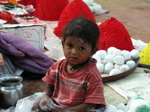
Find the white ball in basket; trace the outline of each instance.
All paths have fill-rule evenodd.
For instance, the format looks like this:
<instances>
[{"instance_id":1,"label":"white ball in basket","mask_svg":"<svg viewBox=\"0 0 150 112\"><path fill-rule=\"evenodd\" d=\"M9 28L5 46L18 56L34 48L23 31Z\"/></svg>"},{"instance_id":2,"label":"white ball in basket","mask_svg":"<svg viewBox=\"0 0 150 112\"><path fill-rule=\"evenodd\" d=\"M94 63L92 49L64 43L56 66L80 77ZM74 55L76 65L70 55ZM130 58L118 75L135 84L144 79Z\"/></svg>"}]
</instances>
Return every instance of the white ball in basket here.
<instances>
[{"instance_id":1,"label":"white ball in basket","mask_svg":"<svg viewBox=\"0 0 150 112\"><path fill-rule=\"evenodd\" d=\"M120 55L121 55L121 50L120 50L116 48L113 53L113 55L114 57Z\"/></svg>"},{"instance_id":2,"label":"white ball in basket","mask_svg":"<svg viewBox=\"0 0 150 112\"><path fill-rule=\"evenodd\" d=\"M132 58L135 59L137 59L138 58L140 54L138 50L134 49L130 52Z\"/></svg>"},{"instance_id":3,"label":"white ball in basket","mask_svg":"<svg viewBox=\"0 0 150 112\"><path fill-rule=\"evenodd\" d=\"M116 64L115 63L114 68L120 69L120 67L124 64Z\"/></svg>"},{"instance_id":4,"label":"white ball in basket","mask_svg":"<svg viewBox=\"0 0 150 112\"><path fill-rule=\"evenodd\" d=\"M95 54L91 57L97 60L97 63L101 63L101 60L97 53Z\"/></svg>"},{"instance_id":5,"label":"white ball in basket","mask_svg":"<svg viewBox=\"0 0 150 112\"><path fill-rule=\"evenodd\" d=\"M125 60L123 56L119 55L117 55L116 57L115 55L114 62L116 64L124 64Z\"/></svg>"},{"instance_id":6,"label":"white ball in basket","mask_svg":"<svg viewBox=\"0 0 150 112\"><path fill-rule=\"evenodd\" d=\"M101 63L105 65L106 63L106 61L105 60L101 60Z\"/></svg>"},{"instance_id":7,"label":"white ball in basket","mask_svg":"<svg viewBox=\"0 0 150 112\"><path fill-rule=\"evenodd\" d=\"M115 112L125 112L122 110L118 110Z\"/></svg>"},{"instance_id":8,"label":"white ball in basket","mask_svg":"<svg viewBox=\"0 0 150 112\"><path fill-rule=\"evenodd\" d=\"M96 64L96 65L100 73L103 73L104 71L104 65L99 63Z\"/></svg>"},{"instance_id":9,"label":"white ball in basket","mask_svg":"<svg viewBox=\"0 0 150 112\"><path fill-rule=\"evenodd\" d=\"M110 54L109 54L104 58L106 59L104 59L106 63L114 63L114 56Z\"/></svg>"},{"instance_id":10,"label":"white ball in basket","mask_svg":"<svg viewBox=\"0 0 150 112\"><path fill-rule=\"evenodd\" d=\"M124 65L121 66L120 69L121 72L125 72L129 70L129 66L124 64Z\"/></svg>"},{"instance_id":11,"label":"white ball in basket","mask_svg":"<svg viewBox=\"0 0 150 112\"><path fill-rule=\"evenodd\" d=\"M103 60L107 55L107 52L104 50L100 50L96 52L96 54L99 58Z\"/></svg>"},{"instance_id":12,"label":"white ball in basket","mask_svg":"<svg viewBox=\"0 0 150 112\"><path fill-rule=\"evenodd\" d=\"M130 69L134 67L135 67L136 63L132 60L130 60L126 62L126 65L128 65Z\"/></svg>"},{"instance_id":13,"label":"white ball in basket","mask_svg":"<svg viewBox=\"0 0 150 112\"><path fill-rule=\"evenodd\" d=\"M116 74L120 74L122 72L118 69L115 68L111 70L109 74L109 76L116 75Z\"/></svg>"},{"instance_id":14,"label":"white ball in basket","mask_svg":"<svg viewBox=\"0 0 150 112\"><path fill-rule=\"evenodd\" d=\"M99 58L96 52L92 57L93 58L97 60Z\"/></svg>"},{"instance_id":15,"label":"white ball in basket","mask_svg":"<svg viewBox=\"0 0 150 112\"><path fill-rule=\"evenodd\" d=\"M97 63L101 63L101 59L99 57L97 60Z\"/></svg>"},{"instance_id":16,"label":"white ball in basket","mask_svg":"<svg viewBox=\"0 0 150 112\"><path fill-rule=\"evenodd\" d=\"M106 63L106 64L104 68L104 73L109 73L113 68L113 64L111 63Z\"/></svg>"},{"instance_id":17,"label":"white ball in basket","mask_svg":"<svg viewBox=\"0 0 150 112\"><path fill-rule=\"evenodd\" d=\"M113 54L114 50L116 50L116 48L114 47L109 47L107 50L108 54L114 55Z\"/></svg>"},{"instance_id":18,"label":"white ball in basket","mask_svg":"<svg viewBox=\"0 0 150 112\"><path fill-rule=\"evenodd\" d=\"M130 60L131 59L131 55L129 51L125 50L122 50L122 55L125 59L125 61Z\"/></svg>"},{"instance_id":19,"label":"white ball in basket","mask_svg":"<svg viewBox=\"0 0 150 112\"><path fill-rule=\"evenodd\" d=\"M125 105L124 103L120 103L116 106L118 111L119 110L124 110L126 106ZM123 112L124 112L125 111L123 111Z\"/></svg>"}]
</instances>

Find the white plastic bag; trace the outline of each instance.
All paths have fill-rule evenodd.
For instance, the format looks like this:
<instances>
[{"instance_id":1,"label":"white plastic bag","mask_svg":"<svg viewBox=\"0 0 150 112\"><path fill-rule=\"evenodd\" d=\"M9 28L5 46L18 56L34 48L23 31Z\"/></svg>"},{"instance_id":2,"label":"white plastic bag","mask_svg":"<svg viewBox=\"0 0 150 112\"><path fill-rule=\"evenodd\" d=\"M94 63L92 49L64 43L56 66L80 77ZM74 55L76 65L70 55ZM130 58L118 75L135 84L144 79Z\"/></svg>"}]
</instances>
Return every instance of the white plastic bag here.
<instances>
[{"instance_id":1,"label":"white plastic bag","mask_svg":"<svg viewBox=\"0 0 150 112\"><path fill-rule=\"evenodd\" d=\"M16 106L12 106L7 109L4 109L0 110L0 112L13 112L13 111L15 107Z\"/></svg>"},{"instance_id":2,"label":"white plastic bag","mask_svg":"<svg viewBox=\"0 0 150 112\"><path fill-rule=\"evenodd\" d=\"M43 93L39 92L40 93L36 93L32 95L19 100L18 101L15 108L13 112L34 112L32 111L31 110L35 102L36 101L40 98Z\"/></svg>"}]
</instances>

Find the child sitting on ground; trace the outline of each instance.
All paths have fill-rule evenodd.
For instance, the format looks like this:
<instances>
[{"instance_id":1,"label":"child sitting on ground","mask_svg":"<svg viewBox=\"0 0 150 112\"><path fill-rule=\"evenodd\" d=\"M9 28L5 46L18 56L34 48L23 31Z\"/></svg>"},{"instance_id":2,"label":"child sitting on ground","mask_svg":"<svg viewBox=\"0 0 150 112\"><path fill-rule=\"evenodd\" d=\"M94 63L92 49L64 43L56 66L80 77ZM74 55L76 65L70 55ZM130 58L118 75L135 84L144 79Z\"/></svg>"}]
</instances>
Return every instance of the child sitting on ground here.
<instances>
[{"instance_id":1,"label":"child sitting on ground","mask_svg":"<svg viewBox=\"0 0 150 112\"><path fill-rule=\"evenodd\" d=\"M96 66L96 60L92 58L92 56L97 50L97 44L99 36L99 30L97 25L92 21L88 19L82 18L77 18L72 20L67 24L67 25L63 32L64 38L63 36L62 42L65 58L65 59L60 60L53 64L50 68L46 74L46 75L42 80L48 84L48 85L44 92L42 96L34 105L32 109L33 110L37 110L40 112L65 112L69 111L74 112L87 112L93 108L98 109L103 107L106 105L103 90L103 85L101 76Z\"/></svg>"}]
</instances>

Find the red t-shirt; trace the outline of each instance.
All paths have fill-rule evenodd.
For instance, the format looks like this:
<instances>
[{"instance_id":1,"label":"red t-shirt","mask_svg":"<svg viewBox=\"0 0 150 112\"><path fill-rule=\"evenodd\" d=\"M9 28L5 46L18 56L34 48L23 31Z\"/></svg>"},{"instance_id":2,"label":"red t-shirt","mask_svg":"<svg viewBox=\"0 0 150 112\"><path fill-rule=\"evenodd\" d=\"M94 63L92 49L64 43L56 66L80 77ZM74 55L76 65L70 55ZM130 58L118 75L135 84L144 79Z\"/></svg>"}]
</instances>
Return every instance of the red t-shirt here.
<instances>
[{"instance_id":1,"label":"red t-shirt","mask_svg":"<svg viewBox=\"0 0 150 112\"><path fill-rule=\"evenodd\" d=\"M75 73L67 73L66 70L67 65L67 61L68 60L64 59L53 64L46 74L46 75L42 80L47 83L53 85L54 85L54 90L53 94L52 99L54 99L57 103L65 108L69 108L80 104L83 103L88 103L97 104L97 107L95 108L99 108L100 105L98 104L106 105L105 100L103 92L103 85L101 76L96 66L96 60L94 59L92 59L93 63L89 65L83 70L79 72Z\"/></svg>"}]
</instances>

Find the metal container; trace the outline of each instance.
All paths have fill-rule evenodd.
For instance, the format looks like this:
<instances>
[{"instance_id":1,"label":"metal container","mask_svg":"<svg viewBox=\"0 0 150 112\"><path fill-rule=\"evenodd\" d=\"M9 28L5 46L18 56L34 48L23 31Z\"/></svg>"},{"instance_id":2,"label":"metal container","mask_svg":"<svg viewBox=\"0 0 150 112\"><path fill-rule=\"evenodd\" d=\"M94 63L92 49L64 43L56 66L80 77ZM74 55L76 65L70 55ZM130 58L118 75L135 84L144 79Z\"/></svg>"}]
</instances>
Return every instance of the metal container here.
<instances>
[{"instance_id":1,"label":"metal container","mask_svg":"<svg viewBox=\"0 0 150 112\"><path fill-rule=\"evenodd\" d=\"M1 99L0 103L2 107L7 108L11 106L14 106L17 102L19 99L23 98L23 86L22 82L23 78L20 76L10 75L12 76L6 76L0 77L0 101Z\"/></svg>"}]
</instances>

